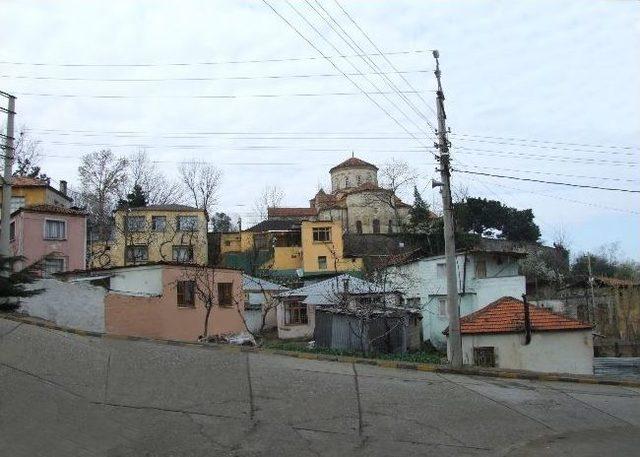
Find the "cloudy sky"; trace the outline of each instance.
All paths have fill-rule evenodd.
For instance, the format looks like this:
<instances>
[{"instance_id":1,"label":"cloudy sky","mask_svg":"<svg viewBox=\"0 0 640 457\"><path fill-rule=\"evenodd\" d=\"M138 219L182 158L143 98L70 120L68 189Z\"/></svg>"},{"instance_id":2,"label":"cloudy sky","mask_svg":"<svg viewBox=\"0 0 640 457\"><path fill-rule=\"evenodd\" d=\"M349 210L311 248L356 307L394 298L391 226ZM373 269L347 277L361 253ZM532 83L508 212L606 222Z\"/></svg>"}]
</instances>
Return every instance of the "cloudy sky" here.
<instances>
[{"instance_id":1,"label":"cloudy sky","mask_svg":"<svg viewBox=\"0 0 640 457\"><path fill-rule=\"evenodd\" d=\"M328 169L352 154L379 165L393 158L409 161L420 173L419 187L428 201L437 202L440 196L431 190L429 180L435 176L429 122L435 126L433 60L430 49L439 49L455 168L461 170L604 187L640 189L640 1L390 1L268 0L289 25L262 1L21 1L0 0L5 25L0 30L0 90L17 94L18 125L27 125L42 143L44 169L51 177L75 184L80 155L106 146L123 155L144 147L170 177L182 160L200 160L216 163L225 175L218 208L251 221L254 196L267 184L278 184L286 191L286 205L305 205L320 185L328 186ZM563 233L575 252L594 250L604 243L619 242L624 256L640 260L640 201L638 194L576 188L456 173L453 183L471 195L499 199L510 205L533 209L546 242ZM388 56L353 56L377 52L368 38Z\"/></svg>"}]
</instances>

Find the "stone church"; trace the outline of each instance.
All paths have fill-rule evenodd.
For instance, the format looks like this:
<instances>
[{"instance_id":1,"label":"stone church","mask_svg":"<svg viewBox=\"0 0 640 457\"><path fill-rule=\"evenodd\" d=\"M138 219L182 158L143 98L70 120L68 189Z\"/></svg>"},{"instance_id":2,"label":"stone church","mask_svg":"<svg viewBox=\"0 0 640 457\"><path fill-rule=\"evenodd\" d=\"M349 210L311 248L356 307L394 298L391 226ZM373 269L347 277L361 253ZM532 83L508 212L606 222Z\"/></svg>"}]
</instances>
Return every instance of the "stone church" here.
<instances>
[{"instance_id":1,"label":"stone church","mask_svg":"<svg viewBox=\"0 0 640 457\"><path fill-rule=\"evenodd\" d=\"M320 220L341 220L345 233L397 233L408 218L408 211L411 206L403 202L390 190L380 187L378 183L378 168L374 165L353 156L330 169L331 183L331 190L328 194L323 188L311 199L309 208L269 208L269 219L297 219L302 218Z\"/></svg>"}]
</instances>

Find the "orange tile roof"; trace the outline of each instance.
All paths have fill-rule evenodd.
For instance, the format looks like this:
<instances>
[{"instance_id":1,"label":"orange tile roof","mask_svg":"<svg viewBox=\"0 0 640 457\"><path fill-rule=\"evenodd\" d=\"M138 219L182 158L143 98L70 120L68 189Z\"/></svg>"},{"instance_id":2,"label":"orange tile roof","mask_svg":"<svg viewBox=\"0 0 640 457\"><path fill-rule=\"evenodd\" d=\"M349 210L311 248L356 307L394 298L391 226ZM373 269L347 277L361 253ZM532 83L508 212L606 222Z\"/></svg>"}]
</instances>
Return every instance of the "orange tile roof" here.
<instances>
[{"instance_id":1,"label":"orange tile roof","mask_svg":"<svg viewBox=\"0 0 640 457\"><path fill-rule=\"evenodd\" d=\"M461 318L461 334L511 333L524 331L524 303L520 300L510 297L503 297L475 312ZM533 332L548 331L567 331L592 329L591 325L537 306L530 304L530 318Z\"/></svg>"},{"instance_id":2,"label":"orange tile roof","mask_svg":"<svg viewBox=\"0 0 640 457\"><path fill-rule=\"evenodd\" d=\"M360 159L355 157L352 157L335 166L330 169L330 173L335 170L343 168L356 167L364 167L373 169L378 170L378 167L372 164Z\"/></svg>"},{"instance_id":3,"label":"orange tile roof","mask_svg":"<svg viewBox=\"0 0 640 457\"><path fill-rule=\"evenodd\" d=\"M271 207L267 209L268 217L309 217L317 215L317 209L309 207L310 208L302 207Z\"/></svg>"}]
</instances>

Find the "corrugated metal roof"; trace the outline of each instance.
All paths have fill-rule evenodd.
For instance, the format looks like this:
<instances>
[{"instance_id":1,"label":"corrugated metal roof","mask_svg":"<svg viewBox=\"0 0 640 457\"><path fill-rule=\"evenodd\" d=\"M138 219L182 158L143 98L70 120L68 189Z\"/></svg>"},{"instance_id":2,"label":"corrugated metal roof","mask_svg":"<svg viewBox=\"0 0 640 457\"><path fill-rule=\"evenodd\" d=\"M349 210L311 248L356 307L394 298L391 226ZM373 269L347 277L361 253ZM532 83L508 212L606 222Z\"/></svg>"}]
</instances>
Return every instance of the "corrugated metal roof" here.
<instances>
[{"instance_id":1,"label":"corrugated metal roof","mask_svg":"<svg viewBox=\"0 0 640 457\"><path fill-rule=\"evenodd\" d=\"M280 298L293 297L305 297L302 303L318 305L334 305L339 302L339 296L345 292L345 280L348 280L348 292L351 294L391 294L392 292L381 287L374 283L347 274L344 274L300 288L287 291L278 295Z\"/></svg>"}]
</instances>

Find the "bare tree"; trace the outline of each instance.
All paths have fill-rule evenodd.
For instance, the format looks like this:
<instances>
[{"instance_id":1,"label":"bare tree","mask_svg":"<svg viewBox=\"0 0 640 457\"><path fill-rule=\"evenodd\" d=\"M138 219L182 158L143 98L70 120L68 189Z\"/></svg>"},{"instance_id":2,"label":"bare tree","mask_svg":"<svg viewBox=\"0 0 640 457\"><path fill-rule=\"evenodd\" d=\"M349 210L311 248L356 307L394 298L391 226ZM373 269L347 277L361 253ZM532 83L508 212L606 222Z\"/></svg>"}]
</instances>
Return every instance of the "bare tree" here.
<instances>
[{"instance_id":1,"label":"bare tree","mask_svg":"<svg viewBox=\"0 0 640 457\"><path fill-rule=\"evenodd\" d=\"M139 185L144 190L147 195L149 204L158 204L177 203L183 201L184 187L177 181L169 180L158 168L156 164L152 162L146 150L141 149L129 156L129 173L131 186Z\"/></svg>"},{"instance_id":2,"label":"bare tree","mask_svg":"<svg viewBox=\"0 0 640 457\"><path fill-rule=\"evenodd\" d=\"M262 221L268 217L268 208L273 207L278 207L281 205L284 198L284 190L276 184L272 185L266 185L262 190L260 194L254 203L254 208L257 215L258 215Z\"/></svg>"},{"instance_id":3,"label":"bare tree","mask_svg":"<svg viewBox=\"0 0 640 457\"><path fill-rule=\"evenodd\" d=\"M379 171L381 187L391 190L396 194L401 193L408 189L412 189L418 177L416 169L411 167L408 163L394 158L384 164Z\"/></svg>"},{"instance_id":4,"label":"bare tree","mask_svg":"<svg viewBox=\"0 0 640 457\"><path fill-rule=\"evenodd\" d=\"M217 201L217 193L221 183L222 175L222 171L215 167L214 165L202 162L190 161L181 164L179 168L179 174L182 186L184 190L186 199L192 203L195 207L206 210L208 214L213 214L213 208Z\"/></svg>"},{"instance_id":5,"label":"bare tree","mask_svg":"<svg viewBox=\"0 0 640 457\"><path fill-rule=\"evenodd\" d=\"M49 181L48 175L41 173L41 168L40 164L42 157L41 142L30 135L27 127L23 125L17 137L14 142L14 160L15 168L13 174L15 176L25 176Z\"/></svg>"},{"instance_id":6,"label":"bare tree","mask_svg":"<svg viewBox=\"0 0 640 457\"><path fill-rule=\"evenodd\" d=\"M80 200L87 208L90 214L90 220L94 227L98 228L101 236L105 236L111 220L111 213L119 199L124 193L128 181L127 170L129 164L127 158L115 156L111 150L105 149L83 155L78 170L81 188L79 194Z\"/></svg>"}]
</instances>

